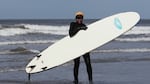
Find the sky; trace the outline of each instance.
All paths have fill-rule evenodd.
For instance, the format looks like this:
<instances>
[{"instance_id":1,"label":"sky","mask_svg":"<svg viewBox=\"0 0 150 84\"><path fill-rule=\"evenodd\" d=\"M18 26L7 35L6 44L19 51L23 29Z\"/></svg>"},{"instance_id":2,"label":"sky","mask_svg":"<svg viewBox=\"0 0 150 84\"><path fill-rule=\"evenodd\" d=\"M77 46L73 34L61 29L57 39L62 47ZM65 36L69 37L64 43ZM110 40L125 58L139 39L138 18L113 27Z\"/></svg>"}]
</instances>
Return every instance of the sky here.
<instances>
[{"instance_id":1,"label":"sky","mask_svg":"<svg viewBox=\"0 0 150 84\"><path fill-rule=\"evenodd\" d=\"M137 12L139 13L142 19L150 19L150 9L149 11L150 5L150 0L0 0L0 19L72 19L77 11L81 11L84 12L86 20L87 19L98 19L106 17L117 13L124 12L132 11Z\"/></svg>"}]
</instances>

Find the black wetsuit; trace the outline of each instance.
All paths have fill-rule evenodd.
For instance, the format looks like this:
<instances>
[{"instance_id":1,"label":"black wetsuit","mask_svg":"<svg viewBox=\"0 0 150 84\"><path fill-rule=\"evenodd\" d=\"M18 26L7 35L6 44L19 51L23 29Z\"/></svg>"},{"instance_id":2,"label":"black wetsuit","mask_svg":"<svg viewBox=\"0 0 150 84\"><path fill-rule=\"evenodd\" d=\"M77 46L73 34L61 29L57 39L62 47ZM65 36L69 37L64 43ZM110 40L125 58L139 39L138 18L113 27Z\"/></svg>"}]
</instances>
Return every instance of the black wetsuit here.
<instances>
[{"instance_id":1,"label":"black wetsuit","mask_svg":"<svg viewBox=\"0 0 150 84\"><path fill-rule=\"evenodd\" d=\"M82 30L86 30L87 29L86 25L82 23L81 24L75 23L77 22L73 22L70 24L69 35L71 37L73 37L76 33L77 35L78 31ZM86 64L88 76L89 76L89 81L92 81L92 68L90 58L90 53L87 53L83 55L84 60ZM75 62L74 67L74 78L75 82L78 82L78 73L80 61L80 57L75 59L74 60L74 64Z\"/></svg>"}]
</instances>

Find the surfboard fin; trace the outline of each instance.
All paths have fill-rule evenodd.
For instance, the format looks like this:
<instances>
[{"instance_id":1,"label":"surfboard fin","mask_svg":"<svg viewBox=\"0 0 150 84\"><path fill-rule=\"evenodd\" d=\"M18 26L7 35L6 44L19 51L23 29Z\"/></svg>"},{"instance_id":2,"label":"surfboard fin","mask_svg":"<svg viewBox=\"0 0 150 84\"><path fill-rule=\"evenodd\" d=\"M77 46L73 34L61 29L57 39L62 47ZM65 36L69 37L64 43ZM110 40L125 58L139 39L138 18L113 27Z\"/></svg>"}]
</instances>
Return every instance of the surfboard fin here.
<instances>
[{"instance_id":1,"label":"surfboard fin","mask_svg":"<svg viewBox=\"0 0 150 84\"><path fill-rule=\"evenodd\" d=\"M31 65L33 66L29 66L29 68L33 69L34 67L35 69L36 65Z\"/></svg>"},{"instance_id":2,"label":"surfboard fin","mask_svg":"<svg viewBox=\"0 0 150 84\"><path fill-rule=\"evenodd\" d=\"M38 55L35 57L39 58L43 55Z\"/></svg>"},{"instance_id":3,"label":"surfboard fin","mask_svg":"<svg viewBox=\"0 0 150 84\"><path fill-rule=\"evenodd\" d=\"M47 68L48 67L44 67L40 69L46 70Z\"/></svg>"}]
</instances>

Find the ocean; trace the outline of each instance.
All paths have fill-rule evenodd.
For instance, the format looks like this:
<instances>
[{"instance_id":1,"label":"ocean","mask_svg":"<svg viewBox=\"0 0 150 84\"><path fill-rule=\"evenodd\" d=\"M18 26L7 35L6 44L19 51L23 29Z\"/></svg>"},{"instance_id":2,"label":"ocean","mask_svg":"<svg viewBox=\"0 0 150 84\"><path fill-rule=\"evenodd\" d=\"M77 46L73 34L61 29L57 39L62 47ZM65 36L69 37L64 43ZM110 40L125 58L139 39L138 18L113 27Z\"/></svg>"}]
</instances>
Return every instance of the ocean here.
<instances>
[{"instance_id":1,"label":"ocean","mask_svg":"<svg viewBox=\"0 0 150 84\"><path fill-rule=\"evenodd\" d=\"M28 76L25 71L25 67L33 57L42 51L49 46L58 41L64 37L68 35L69 26L70 22L75 21L71 19L50 19L37 20L39 19L34 20L30 20L0 20L0 84L57 84L72 84L73 78L73 62L71 61L63 65L53 69L44 72L38 73L33 75L30 82L28 80ZM141 20L134 28L121 36L103 46L91 51L91 58L93 70L93 74L94 84L149 84L150 72L149 74L150 68L150 20ZM80 69L79 76L81 84L87 84L88 82L86 71L86 67L82 58ZM89 19L85 21L86 26L93 22L97 21L97 19Z\"/></svg>"}]
</instances>

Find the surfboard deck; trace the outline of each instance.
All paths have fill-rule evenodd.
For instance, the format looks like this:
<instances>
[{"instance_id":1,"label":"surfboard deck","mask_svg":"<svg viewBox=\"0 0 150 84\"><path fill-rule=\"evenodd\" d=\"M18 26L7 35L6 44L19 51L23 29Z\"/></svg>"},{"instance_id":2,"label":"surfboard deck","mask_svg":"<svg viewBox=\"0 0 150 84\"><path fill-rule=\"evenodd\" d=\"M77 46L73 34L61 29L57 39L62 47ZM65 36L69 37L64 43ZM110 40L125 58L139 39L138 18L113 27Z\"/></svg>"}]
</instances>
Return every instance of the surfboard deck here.
<instances>
[{"instance_id":1,"label":"surfboard deck","mask_svg":"<svg viewBox=\"0 0 150 84\"><path fill-rule=\"evenodd\" d=\"M30 63L26 66L26 72L29 73L35 73L47 70L57 66L61 65L78 57L82 55L107 43L121 35L129 30L137 24L140 19L140 17L138 13L134 12L124 12L126 13L121 13L107 17L101 20L95 22L89 25L87 30L82 30L78 32L75 36L71 38L68 36L65 37L59 41L50 46L42 52L33 58Z\"/></svg>"}]
</instances>

